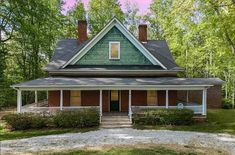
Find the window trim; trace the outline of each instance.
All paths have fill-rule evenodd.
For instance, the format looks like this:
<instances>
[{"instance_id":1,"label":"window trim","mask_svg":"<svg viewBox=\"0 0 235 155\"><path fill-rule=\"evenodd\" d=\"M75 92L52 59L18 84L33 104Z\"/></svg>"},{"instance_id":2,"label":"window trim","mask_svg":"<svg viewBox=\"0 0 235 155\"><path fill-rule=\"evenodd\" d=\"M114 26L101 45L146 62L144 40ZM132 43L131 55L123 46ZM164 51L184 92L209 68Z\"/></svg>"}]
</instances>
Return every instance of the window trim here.
<instances>
[{"instance_id":1,"label":"window trim","mask_svg":"<svg viewBox=\"0 0 235 155\"><path fill-rule=\"evenodd\" d=\"M120 51L121 53L120 48L120 42L112 41L110 42L109 43L109 59L112 60L120 60ZM112 58L111 55L111 44L114 44L112 43L117 44L118 44L118 58Z\"/></svg>"}]
</instances>

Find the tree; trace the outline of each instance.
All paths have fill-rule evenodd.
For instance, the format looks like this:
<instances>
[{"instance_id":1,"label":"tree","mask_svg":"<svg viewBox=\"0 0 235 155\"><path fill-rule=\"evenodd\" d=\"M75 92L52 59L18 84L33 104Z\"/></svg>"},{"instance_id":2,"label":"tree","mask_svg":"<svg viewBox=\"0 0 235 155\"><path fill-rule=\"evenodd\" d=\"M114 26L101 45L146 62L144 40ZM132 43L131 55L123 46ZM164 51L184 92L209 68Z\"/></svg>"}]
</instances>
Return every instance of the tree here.
<instances>
[{"instance_id":1,"label":"tree","mask_svg":"<svg viewBox=\"0 0 235 155\"><path fill-rule=\"evenodd\" d=\"M74 7L68 11L67 16L65 16L64 37L67 38L76 38L77 36L76 31L77 33L77 24L78 20L86 20L86 11L85 11L83 3L79 0L80 1L77 1Z\"/></svg>"},{"instance_id":2,"label":"tree","mask_svg":"<svg viewBox=\"0 0 235 155\"><path fill-rule=\"evenodd\" d=\"M139 9L137 4L135 3L130 3L130 1L126 1L125 5L125 9L124 13L125 19L124 23L125 25L128 29L130 31L136 36L138 36L138 25L142 22L143 18L143 17L138 14L139 13Z\"/></svg>"},{"instance_id":3,"label":"tree","mask_svg":"<svg viewBox=\"0 0 235 155\"><path fill-rule=\"evenodd\" d=\"M123 22L124 18L124 14L122 11L119 3L118 0L90 0L89 2L88 19L90 31L91 35L97 34L107 23L109 20L115 16L117 18L121 21Z\"/></svg>"},{"instance_id":4,"label":"tree","mask_svg":"<svg viewBox=\"0 0 235 155\"><path fill-rule=\"evenodd\" d=\"M14 80L14 83L27 80L34 79L39 77L44 76L44 74L41 69L46 63L51 58L55 43L61 31L60 30L62 26L61 19L61 2L58 0L53 0L49 1L45 0L38 1L30 0L21 1L15 0L9 1L4 1L0 5L1 10L5 10L1 14L0 19L1 23L8 23L1 25L1 29L4 30L3 37L1 37L1 50L4 49L6 52L3 54L6 62L6 67L2 70L4 71L5 83L7 83L7 87L9 90L9 86ZM10 95L5 92L1 92L1 97L5 99ZM6 48L2 48L4 43ZM2 105L5 102L1 102Z\"/></svg>"},{"instance_id":5,"label":"tree","mask_svg":"<svg viewBox=\"0 0 235 155\"><path fill-rule=\"evenodd\" d=\"M226 81L225 88L224 90L228 99L234 102L234 91L235 59L234 49L235 35L235 30L234 26L235 20L235 7L232 5L230 0L223 1L221 0L214 1L210 0L199 0L195 1L191 0L183 1L179 3L173 0L155 0L151 5L151 15L149 20L153 26L151 27L152 31L156 33L155 37L160 37L165 38L168 42L175 58L176 62L181 66L187 69L187 77L219 77Z\"/></svg>"}]
</instances>

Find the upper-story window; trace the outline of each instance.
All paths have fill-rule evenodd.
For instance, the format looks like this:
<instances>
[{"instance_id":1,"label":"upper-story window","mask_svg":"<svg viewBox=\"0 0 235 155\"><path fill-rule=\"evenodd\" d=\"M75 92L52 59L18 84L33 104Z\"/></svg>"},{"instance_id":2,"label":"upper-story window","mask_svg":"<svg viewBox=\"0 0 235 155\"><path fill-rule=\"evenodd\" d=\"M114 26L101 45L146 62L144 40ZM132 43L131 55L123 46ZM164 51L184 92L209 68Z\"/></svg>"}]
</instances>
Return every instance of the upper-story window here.
<instances>
[{"instance_id":1,"label":"upper-story window","mask_svg":"<svg viewBox=\"0 0 235 155\"><path fill-rule=\"evenodd\" d=\"M109 59L120 59L120 42L109 42Z\"/></svg>"}]
</instances>

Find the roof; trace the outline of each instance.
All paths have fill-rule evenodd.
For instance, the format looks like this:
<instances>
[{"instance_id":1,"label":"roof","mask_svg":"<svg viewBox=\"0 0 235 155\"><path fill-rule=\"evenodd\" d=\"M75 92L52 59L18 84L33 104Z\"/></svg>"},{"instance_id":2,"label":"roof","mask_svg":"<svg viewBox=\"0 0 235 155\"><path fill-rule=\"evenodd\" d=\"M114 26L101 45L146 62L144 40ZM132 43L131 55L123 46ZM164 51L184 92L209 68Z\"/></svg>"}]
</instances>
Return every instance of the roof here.
<instances>
[{"instance_id":1,"label":"roof","mask_svg":"<svg viewBox=\"0 0 235 155\"><path fill-rule=\"evenodd\" d=\"M91 88L96 89L104 87L109 87L113 88L118 87L121 89L128 88L138 88L142 86L145 89L149 87L151 87L157 89L158 87L167 88L167 86L172 88L177 87L186 87L191 88L200 86L203 87L208 86L219 85L223 84L223 81L218 78L184 78L170 77L148 78L79 78L59 77L50 77L46 78L41 78L34 80L18 84L11 86L14 88L59 88L57 89L66 88Z\"/></svg>"},{"instance_id":2,"label":"roof","mask_svg":"<svg viewBox=\"0 0 235 155\"><path fill-rule=\"evenodd\" d=\"M49 64L45 67L44 68L45 71L56 70L60 69L65 63L71 59L74 55L80 51L80 49L84 47L89 41L89 40L85 42L82 44L78 45L77 40L78 39L62 39L58 41L55 49L54 54Z\"/></svg>"},{"instance_id":3,"label":"roof","mask_svg":"<svg viewBox=\"0 0 235 155\"><path fill-rule=\"evenodd\" d=\"M174 61L173 57L172 56L169 48L166 41L164 40L148 40L147 43L143 43L143 44L148 51L155 57L160 61L162 62L164 66L165 66L169 69L180 69L176 64Z\"/></svg>"},{"instance_id":4,"label":"roof","mask_svg":"<svg viewBox=\"0 0 235 155\"><path fill-rule=\"evenodd\" d=\"M52 58L50 63L43 69L47 71L52 71L61 69L62 66L67 62L77 53L89 42L89 40L84 43L80 45L77 44L77 39L62 39L58 41L57 46L54 53L53 58ZM170 70L181 70L181 68L176 65L165 40L149 40L148 42L143 44L150 53L159 60ZM104 68L106 67L111 68L107 66L103 66Z\"/></svg>"}]
</instances>

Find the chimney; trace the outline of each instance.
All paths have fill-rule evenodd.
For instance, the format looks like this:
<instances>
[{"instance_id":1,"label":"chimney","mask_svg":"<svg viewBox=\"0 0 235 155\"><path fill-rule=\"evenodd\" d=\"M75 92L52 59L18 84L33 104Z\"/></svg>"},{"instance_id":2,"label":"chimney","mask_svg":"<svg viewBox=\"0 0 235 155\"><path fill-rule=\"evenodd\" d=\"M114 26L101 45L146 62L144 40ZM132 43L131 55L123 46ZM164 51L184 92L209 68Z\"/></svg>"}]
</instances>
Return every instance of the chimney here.
<instances>
[{"instance_id":1,"label":"chimney","mask_svg":"<svg viewBox=\"0 0 235 155\"><path fill-rule=\"evenodd\" d=\"M80 44L84 43L87 39L87 24L86 20L78 20L78 44Z\"/></svg>"},{"instance_id":2,"label":"chimney","mask_svg":"<svg viewBox=\"0 0 235 155\"><path fill-rule=\"evenodd\" d=\"M147 42L147 25L145 24L140 24L138 30L139 28L139 41L142 42Z\"/></svg>"}]
</instances>

